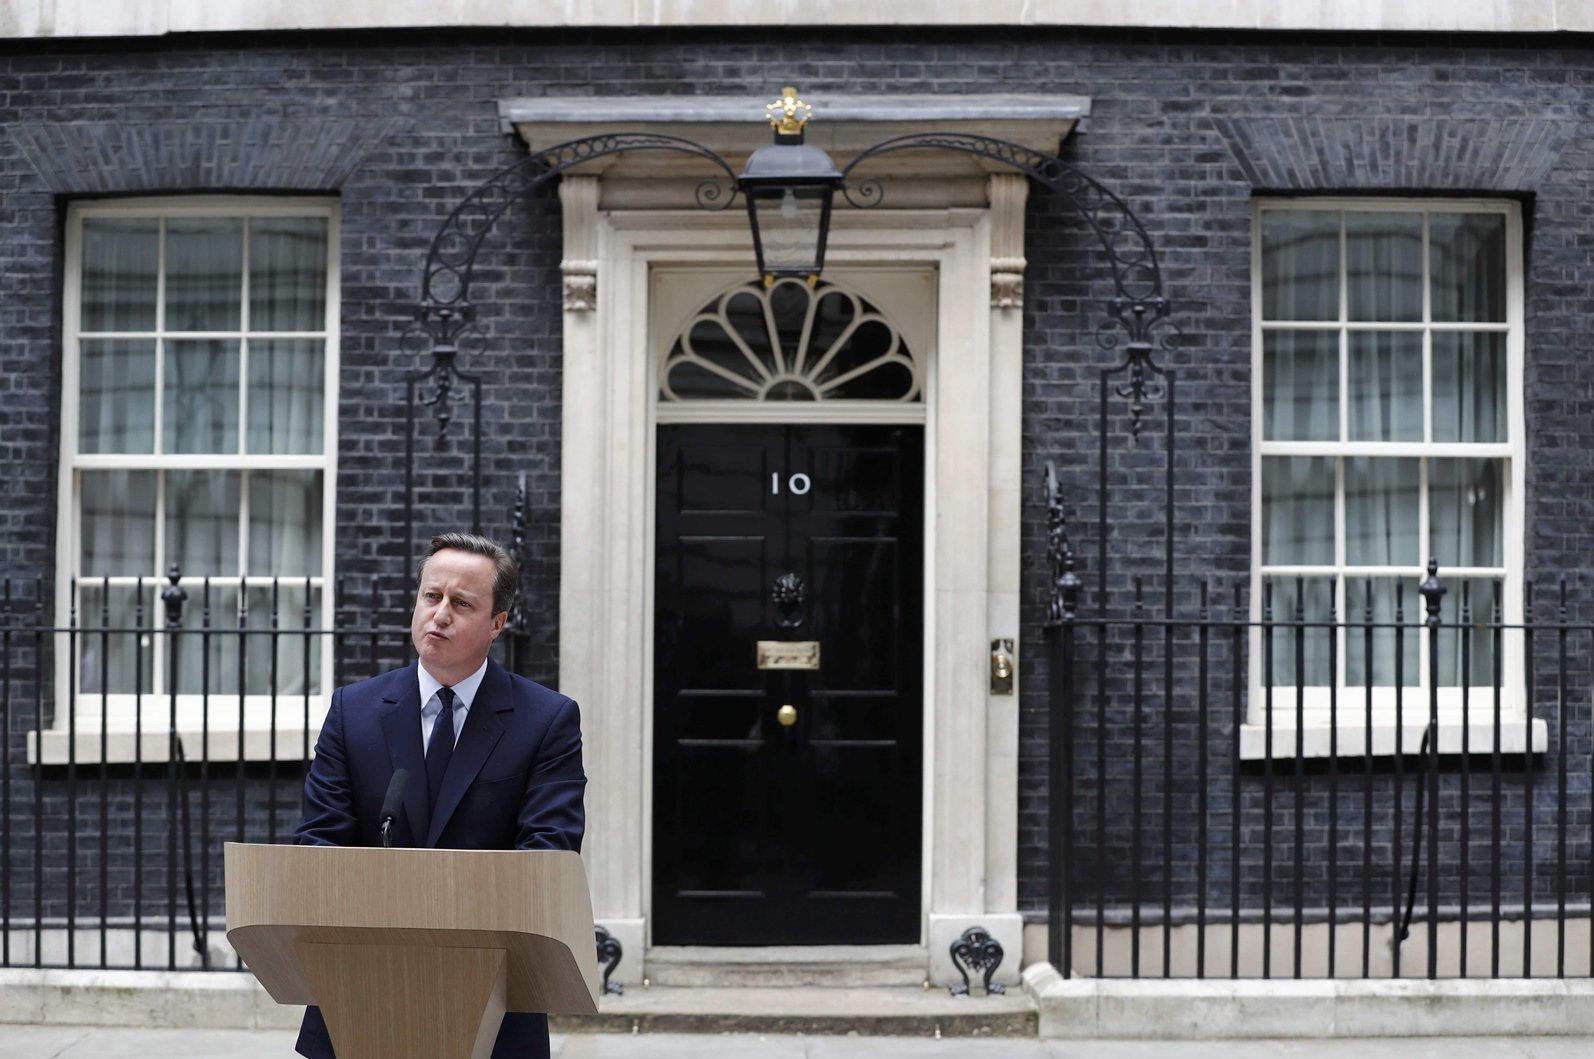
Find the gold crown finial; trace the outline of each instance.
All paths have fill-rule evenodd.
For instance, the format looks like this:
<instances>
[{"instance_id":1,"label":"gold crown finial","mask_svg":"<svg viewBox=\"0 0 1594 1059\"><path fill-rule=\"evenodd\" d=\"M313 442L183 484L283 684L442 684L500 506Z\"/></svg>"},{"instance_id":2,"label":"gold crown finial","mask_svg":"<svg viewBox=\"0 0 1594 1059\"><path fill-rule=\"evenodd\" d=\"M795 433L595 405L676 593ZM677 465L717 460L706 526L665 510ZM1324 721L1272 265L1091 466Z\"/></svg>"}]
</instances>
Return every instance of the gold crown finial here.
<instances>
[{"instance_id":1,"label":"gold crown finial","mask_svg":"<svg viewBox=\"0 0 1594 1059\"><path fill-rule=\"evenodd\" d=\"M782 98L766 107L769 122L779 135L800 135L812 113L812 107L798 99L796 87L787 86L782 89Z\"/></svg>"}]
</instances>

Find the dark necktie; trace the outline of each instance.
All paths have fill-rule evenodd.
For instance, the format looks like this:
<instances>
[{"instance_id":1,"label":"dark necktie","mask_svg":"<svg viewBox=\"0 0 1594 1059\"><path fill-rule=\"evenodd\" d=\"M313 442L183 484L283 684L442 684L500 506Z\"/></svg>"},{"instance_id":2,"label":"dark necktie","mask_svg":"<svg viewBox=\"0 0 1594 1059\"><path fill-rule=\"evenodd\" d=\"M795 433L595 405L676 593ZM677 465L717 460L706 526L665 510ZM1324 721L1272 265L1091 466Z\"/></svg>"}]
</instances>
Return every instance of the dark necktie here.
<instances>
[{"instance_id":1,"label":"dark necktie","mask_svg":"<svg viewBox=\"0 0 1594 1059\"><path fill-rule=\"evenodd\" d=\"M435 812L443 777L455 745L454 716L455 695L451 688L444 686L437 691L440 707L427 748L425 758L430 804Z\"/></svg>"}]
</instances>

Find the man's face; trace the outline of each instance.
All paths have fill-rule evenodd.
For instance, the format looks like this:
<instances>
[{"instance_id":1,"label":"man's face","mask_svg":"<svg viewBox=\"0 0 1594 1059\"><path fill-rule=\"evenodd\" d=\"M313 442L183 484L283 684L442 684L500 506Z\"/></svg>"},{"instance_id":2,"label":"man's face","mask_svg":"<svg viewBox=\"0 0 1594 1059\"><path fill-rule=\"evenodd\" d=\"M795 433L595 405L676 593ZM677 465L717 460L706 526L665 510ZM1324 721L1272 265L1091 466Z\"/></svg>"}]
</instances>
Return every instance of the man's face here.
<instances>
[{"instance_id":1,"label":"man's face","mask_svg":"<svg viewBox=\"0 0 1594 1059\"><path fill-rule=\"evenodd\" d=\"M446 548L431 556L425 563L412 616L412 640L423 665L440 681L450 685L470 675L479 667L506 622L507 613L493 613L493 564L487 556Z\"/></svg>"}]
</instances>

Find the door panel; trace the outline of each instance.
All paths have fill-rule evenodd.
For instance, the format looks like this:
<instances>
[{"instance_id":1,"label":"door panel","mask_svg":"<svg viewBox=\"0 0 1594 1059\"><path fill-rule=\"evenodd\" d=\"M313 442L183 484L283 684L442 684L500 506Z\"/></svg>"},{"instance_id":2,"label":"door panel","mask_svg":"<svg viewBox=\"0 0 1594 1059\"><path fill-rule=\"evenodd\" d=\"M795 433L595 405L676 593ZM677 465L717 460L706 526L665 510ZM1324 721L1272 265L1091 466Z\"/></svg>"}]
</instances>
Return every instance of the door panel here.
<instances>
[{"instance_id":1,"label":"door panel","mask_svg":"<svg viewBox=\"0 0 1594 1059\"><path fill-rule=\"evenodd\" d=\"M655 681L653 942L660 944L748 944L911 942L919 939L922 742L923 431L917 426L680 425L659 427ZM818 670L758 669L755 660L759 640L819 642ZM782 705L796 710L789 727L778 720Z\"/></svg>"}]
</instances>

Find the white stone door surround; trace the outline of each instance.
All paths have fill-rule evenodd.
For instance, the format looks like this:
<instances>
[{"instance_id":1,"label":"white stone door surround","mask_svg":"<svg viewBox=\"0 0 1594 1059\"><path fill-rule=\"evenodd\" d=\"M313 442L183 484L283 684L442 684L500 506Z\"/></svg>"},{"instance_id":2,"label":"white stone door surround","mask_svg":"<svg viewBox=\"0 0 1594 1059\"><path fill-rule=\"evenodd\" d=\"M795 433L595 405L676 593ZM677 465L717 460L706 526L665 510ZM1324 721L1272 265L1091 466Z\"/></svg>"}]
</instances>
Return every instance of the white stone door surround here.
<instances>
[{"instance_id":1,"label":"white stone door surround","mask_svg":"<svg viewBox=\"0 0 1594 1059\"><path fill-rule=\"evenodd\" d=\"M1021 283L1026 178L951 158L927 168L895 167L888 176L887 204L871 211L837 209L826 267L926 266L935 273L936 354L926 371L926 646L923 876L925 975L938 983L957 979L948 948L969 925L985 926L1007 951L997 979L1016 984L1023 931L1017 907L1017 696L988 693L992 640L1019 640L1020 440L1022 378ZM579 170L562 178L565 289L559 687L583 705L588 826L584 852L596 916L624 945L617 980L639 983L645 971L650 870L653 525L656 370L649 334L651 275L668 267L754 267L744 209L709 213L690 205L691 171L672 161L650 177L648 153L595 173ZM603 128L606 112L596 108L549 117L542 99L501 103L502 112L536 150ZM936 126L933 119L905 124L891 101L875 101L877 118L834 122L828 147L844 166L845 146ZM1051 152L1086 104L1051 97L1044 122L1033 112L993 132ZM745 151L764 142L752 101L737 100L736 122L651 128L707 141L734 136ZM827 109L816 99L815 133Z\"/></svg>"}]
</instances>

